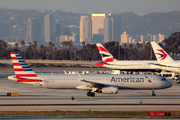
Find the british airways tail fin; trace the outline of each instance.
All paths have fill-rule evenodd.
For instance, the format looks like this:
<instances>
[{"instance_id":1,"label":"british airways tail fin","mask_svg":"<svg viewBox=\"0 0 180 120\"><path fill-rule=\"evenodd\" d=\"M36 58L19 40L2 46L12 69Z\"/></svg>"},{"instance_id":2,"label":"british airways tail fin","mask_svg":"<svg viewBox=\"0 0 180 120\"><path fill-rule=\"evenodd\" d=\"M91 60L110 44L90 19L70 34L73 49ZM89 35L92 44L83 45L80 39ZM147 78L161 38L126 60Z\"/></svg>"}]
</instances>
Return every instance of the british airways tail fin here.
<instances>
[{"instance_id":1,"label":"british airways tail fin","mask_svg":"<svg viewBox=\"0 0 180 120\"><path fill-rule=\"evenodd\" d=\"M116 60L113 56L113 55L109 53L109 50L108 52L104 46L103 47L101 43L96 43L98 49L100 54L101 54L102 60L104 63L110 63L114 61L116 61Z\"/></svg>"},{"instance_id":2,"label":"british airways tail fin","mask_svg":"<svg viewBox=\"0 0 180 120\"><path fill-rule=\"evenodd\" d=\"M164 62L165 63L174 62L174 60L167 54L165 50L164 50L155 42L151 42L152 47L155 54L156 58L158 62Z\"/></svg>"},{"instance_id":3,"label":"british airways tail fin","mask_svg":"<svg viewBox=\"0 0 180 120\"><path fill-rule=\"evenodd\" d=\"M10 52L11 57L13 66L14 68L15 74L17 78L17 82L38 82L42 81L38 78L38 76L28 65L22 58L18 53L14 52Z\"/></svg>"}]
</instances>

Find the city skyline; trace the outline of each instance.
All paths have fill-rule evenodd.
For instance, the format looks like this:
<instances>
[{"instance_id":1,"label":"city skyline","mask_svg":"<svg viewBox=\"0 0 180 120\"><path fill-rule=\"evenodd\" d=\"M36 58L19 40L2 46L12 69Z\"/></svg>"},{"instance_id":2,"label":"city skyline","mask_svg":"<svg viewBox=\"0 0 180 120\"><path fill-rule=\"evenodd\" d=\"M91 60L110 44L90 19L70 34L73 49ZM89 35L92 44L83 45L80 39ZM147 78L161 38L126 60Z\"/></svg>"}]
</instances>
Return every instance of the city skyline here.
<instances>
[{"instance_id":1,"label":"city skyline","mask_svg":"<svg viewBox=\"0 0 180 120\"><path fill-rule=\"evenodd\" d=\"M114 1L106 0L90 0L92 1L86 0L9 0L3 1L5 0L0 0L0 8L20 9L28 9L47 10L58 10L76 13L90 14L93 13L118 13L129 12L133 12L136 14L141 16L149 13L156 12L169 12L177 10L179 11L180 10L179 6L180 2L179 0L133 0L112 0Z\"/></svg>"},{"instance_id":2,"label":"city skyline","mask_svg":"<svg viewBox=\"0 0 180 120\"><path fill-rule=\"evenodd\" d=\"M47 43L51 42L52 43L59 44L62 42L66 41L70 41L79 43L83 42L90 43L98 43L96 42L104 43L114 41L116 41L120 43L134 44L138 42L143 43L152 41L161 42L164 40L165 36L160 34L156 35L147 34L147 35L137 35L135 40L132 36L130 36L125 30L123 34L121 34L121 15L119 14L103 13L101 14L91 14L91 16L86 16L82 15L80 20L79 23L79 34L76 33L74 34L71 33L71 28L67 27L61 28L61 24L57 24L56 25L55 20L53 15L50 15L44 16L44 39L45 40L41 39L41 24L40 19L32 18L28 18L27 29L27 34L26 43L30 43L29 42L33 43L33 41L37 41L39 43L43 43L43 42ZM78 40L76 35L80 36L80 39Z\"/></svg>"},{"instance_id":3,"label":"city skyline","mask_svg":"<svg viewBox=\"0 0 180 120\"><path fill-rule=\"evenodd\" d=\"M178 24L180 11L176 11L168 13L162 14L164 13L154 13L141 17L138 16L132 13L125 13L121 14L111 13L93 13L88 15L80 14L75 14L66 12L58 11L47 11L43 12L34 10L19 10L7 9L3 8L5 9L0 9L2 14L1 19L2 23L6 26L3 30L1 26L2 31L6 30L8 34L1 34L1 38L9 42L9 41L13 42L15 41L18 43L23 40L27 43L31 42L36 41L41 44L42 43L48 44L49 42L61 44L62 41L72 41L77 43L84 41L87 43L90 43L114 41L123 42L121 40L121 36L124 31L127 31L127 39L126 41L126 36L124 42L128 41L128 43L133 43L142 41L149 41L146 36L147 35L150 34L153 38L158 40L160 37L161 39L165 38L175 31L179 31L180 26L179 28ZM84 33L80 35L81 28L80 21L81 16L89 16L91 20L88 21L93 23L87 23L88 29ZM37 33L34 29L40 31L38 32L42 34L37 38ZM32 19L42 19L38 22L34 22L36 21ZM140 34L146 37L139 39ZM48 19L52 17L47 17L45 16L54 16L54 19ZM165 35L165 37L157 36L159 34ZM157 21L154 24L154 19ZM161 26L162 20L163 18L163 23ZM87 25L83 23L82 26ZM37 24L42 25L38 27L38 26ZM144 22L145 19L148 22ZM172 24L176 22L176 25ZM59 25L61 26L56 26L55 24ZM79 42L79 36L81 40ZM8 26L11 26L10 29ZM39 28L43 29L38 30L39 29ZM84 36L82 40L82 36Z\"/></svg>"}]
</instances>

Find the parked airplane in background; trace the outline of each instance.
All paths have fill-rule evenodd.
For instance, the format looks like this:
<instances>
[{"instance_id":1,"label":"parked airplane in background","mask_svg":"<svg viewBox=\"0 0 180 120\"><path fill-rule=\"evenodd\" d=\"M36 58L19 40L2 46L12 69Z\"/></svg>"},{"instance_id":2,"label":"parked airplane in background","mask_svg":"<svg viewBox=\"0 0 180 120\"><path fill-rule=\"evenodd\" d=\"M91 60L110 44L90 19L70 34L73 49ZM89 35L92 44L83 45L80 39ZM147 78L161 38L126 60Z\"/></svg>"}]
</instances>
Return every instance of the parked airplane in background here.
<instances>
[{"instance_id":1,"label":"parked airplane in background","mask_svg":"<svg viewBox=\"0 0 180 120\"><path fill-rule=\"evenodd\" d=\"M153 66L155 68L160 69L164 71L169 71L177 73L180 73L180 61L175 61L165 52L167 51L165 51L155 42L151 42L152 47L155 54L156 58L158 62L159 63L154 63L150 66Z\"/></svg>"},{"instance_id":2,"label":"parked airplane in background","mask_svg":"<svg viewBox=\"0 0 180 120\"><path fill-rule=\"evenodd\" d=\"M13 65L15 73L16 76L12 76L8 77L8 79L22 83L31 85L39 87L54 89L74 89L89 90L89 92L87 92L87 96L91 96L94 97L95 95L94 91L95 92L107 94L114 94L118 93L118 89L130 89L137 90L135 89L144 90L152 90L152 96L155 96L154 90L159 89L163 89L168 88L172 86L172 83L163 77L156 75L145 75L141 74L141 75L126 74L122 75L122 74L117 75L109 74L93 74L89 75L71 74L43 74L39 74L39 75L34 72L22 58L18 53L14 52L10 52Z\"/></svg>"},{"instance_id":3,"label":"parked airplane in background","mask_svg":"<svg viewBox=\"0 0 180 120\"><path fill-rule=\"evenodd\" d=\"M103 47L101 43L96 43L98 49L100 54L101 54L102 60L102 62L99 62L95 64L98 66L105 67L109 68L114 69L125 71L137 71L135 72L144 71L159 72L162 70L155 68L157 67L152 67L151 64L154 63L154 64L158 63L157 60L130 60L132 61L128 60L117 60L112 56L113 55L109 53L105 47Z\"/></svg>"}]
</instances>

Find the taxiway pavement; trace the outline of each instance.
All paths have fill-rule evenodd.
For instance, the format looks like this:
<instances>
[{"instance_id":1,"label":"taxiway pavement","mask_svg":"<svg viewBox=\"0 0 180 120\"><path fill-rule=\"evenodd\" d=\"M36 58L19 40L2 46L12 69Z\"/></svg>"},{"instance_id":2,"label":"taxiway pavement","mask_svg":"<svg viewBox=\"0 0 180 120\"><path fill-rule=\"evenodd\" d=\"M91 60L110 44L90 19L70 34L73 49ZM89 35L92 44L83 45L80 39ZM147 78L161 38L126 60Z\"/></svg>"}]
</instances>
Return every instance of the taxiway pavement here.
<instances>
[{"instance_id":1,"label":"taxiway pavement","mask_svg":"<svg viewBox=\"0 0 180 120\"><path fill-rule=\"evenodd\" d=\"M19 83L13 81L7 80L7 76L14 73L11 71L5 71L0 73L0 111L53 111L57 110L66 111L140 111L144 110L149 111L175 111L180 110L180 85L173 81L173 85L171 88L159 90L154 90L157 96L153 97L151 96L152 92L151 90L119 90L117 94L106 94L96 93L96 97L87 97L86 95L87 91L81 90L56 89L48 89L36 87ZM7 93L12 93L16 92L20 94L17 97L7 96ZM71 100L72 96L76 99Z\"/></svg>"}]
</instances>

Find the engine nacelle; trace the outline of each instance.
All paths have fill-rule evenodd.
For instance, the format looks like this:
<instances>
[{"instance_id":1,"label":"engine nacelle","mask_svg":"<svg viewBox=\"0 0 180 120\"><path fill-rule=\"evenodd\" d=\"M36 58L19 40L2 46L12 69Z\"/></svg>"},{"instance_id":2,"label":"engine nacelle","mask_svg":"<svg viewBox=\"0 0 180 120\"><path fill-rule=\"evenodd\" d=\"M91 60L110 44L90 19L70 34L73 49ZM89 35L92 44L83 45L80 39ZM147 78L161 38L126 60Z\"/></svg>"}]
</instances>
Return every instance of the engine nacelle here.
<instances>
[{"instance_id":1,"label":"engine nacelle","mask_svg":"<svg viewBox=\"0 0 180 120\"><path fill-rule=\"evenodd\" d=\"M116 86L111 86L107 87L104 87L98 91L101 93L108 94L117 94L118 92L118 87Z\"/></svg>"}]
</instances>

